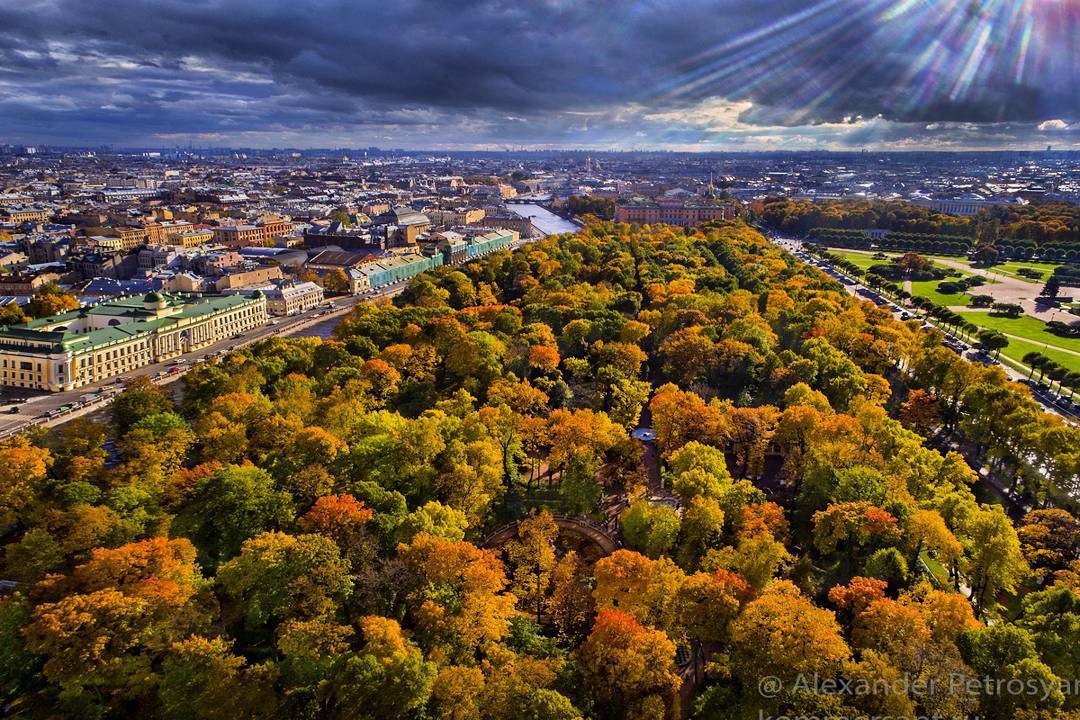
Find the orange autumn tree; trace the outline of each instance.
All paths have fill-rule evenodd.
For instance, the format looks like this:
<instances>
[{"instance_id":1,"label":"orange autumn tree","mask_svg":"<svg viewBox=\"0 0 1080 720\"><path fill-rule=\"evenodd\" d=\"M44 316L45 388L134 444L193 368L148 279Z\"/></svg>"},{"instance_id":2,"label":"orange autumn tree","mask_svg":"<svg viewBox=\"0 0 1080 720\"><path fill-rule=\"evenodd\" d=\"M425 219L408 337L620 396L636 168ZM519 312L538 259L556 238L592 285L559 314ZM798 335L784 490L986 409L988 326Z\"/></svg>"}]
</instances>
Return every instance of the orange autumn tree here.
<instances>
[{"instance_id":1,"label":"orange autumn tree","mask_svg":"<svg viewBox=\"0 0 1080 720\"><path fill-rule=\"evenodd\" d=\"M374 553L366 532L366 526L373 516L373 512L351 495L329 495L318 498L310 510L299 519L298 524L304 532L321 534L332 539L354 566L354 570L359 569L359 564Z\"/></svg>"},{"instance_id":2,"label":"orange autumn tree","mask_svg":"<svg viewBox=\"0 0 1080 720\"><path fill-rule=\"evenodd\" d=\"M25 632L27 650L44 657L43 676L66 690L74 700L86 694L103 697L106 704L119 708L127 700L149 695L157 681L154 666L171 644L193 634L207 631L214 614L214 603L202 593L208 586L195 563L195 550L186 539L157 538L111 549L98 549L67 578L54 578L40 588L47 596L66 591L64 597L38 605Z\"/></svg>"},{"instance_id":3,"label":"orange autumn tree","mask_svg":"<svg viewBox=\"0 0 1080 720\"><path fill-rule=\"evenodd\" d=\"M814 542L816 547L824 553L832 553L842 542L853 552L855 547L862 547L873 541L883 542L899 538L898 521L886 511L865 501L833 503L825 509L814 514Z\"/></svg>"},{"instance_id":4,"label":"orange autumn tree","mask_svg":"<svg viewBox=\"0 0 1080 720\"><path fill-rule=\"evenodd\" d=\"M25 437L20 436L3 442L0 446L0 521L5 525L15 522L20 515L35 502L40 483L45 479L47 471L52 461L51 453L30 443Z\"/></svg>"},{"instance_id":5,"label":"orange autumn tree","mask_svg":"<svg viewBox=\"0 0 1080 720\"><path fill-rule=\"evenodd\" d=\"M492 643L496 643L506 636L517 599L506 590L508 584L503 565L490 550L483 550L465 541L455 542L420 532L409 545L398 545L398 554L407 575L407 608L417 627L417 638L425 648L453 658L474 657Z\"/></svg>"},{"instance_id":6,"label":"orange autumn tree","mask_svg":"<svg viewBox=\"0 0 1080 720\"><path fill-rule=\"evenodd\" d=\"M751 594L750 585L739 574L723 569L718 569L712 573L699 573L689 576L679 589L680 621L689 636L703 641L724 642L729 638L729 624L737 615Z\"/></svg>"},{"instance_id":7,"label":"orange autumn tree","mask_svg":"<svg viewBox=\"0 0 1080 720\"><path fill-rule=\"evenodd\" d=\"M552 346L542 345L534 345L529 349L528 363L531 368L538 370L543 373L554 371L558 367L560 360L560 356L557 348Z\"/></svg>"},{"instance_id":8,"label":"orange autumn tree","mask_svg":"<svg viewBox=\"0 0 1080 720\"><path fill-rule=\"evenodd\" d=\"M737 677L748 687L757 687L763 677L779 678L782 689L791 690L800 676L809 677L815 674L824 679L835 677L851 654L832 612L814 606L790 581L780 581L774 583L755 599L749 602L731 625L732 667Z\"/></svg>"},{"instance_id":9,"label":"orange autumn tree","mask_svg":"<svg viewBox=\"0 0 1080 720\"><path fill-rule=\"evenodd\" d=\"M696 393L683 391L670 383L658 388L650 403L654 429L664 457L669 457L687 443L696 440L704 444L723 447L730 436L733 428L727 413L727 407L716 398L707 403Z\"/></svg>"},{"instance_id":10,"label":"orange autumn tree","mask_svg":"<svg viewBox=\"0 0 1080 720\"><path fill-rule=\"evenodd\" d=\"M620 549L597 562L594 568L595 583L593 594L598 608L612 608L628 613L641 622L663 629L673 628L677 621L677 592L685 580L686 574L666 555L655 560L630 550Z\"/></svg>"},{"instance_id":11,"label":"orange autumn tree","mask_svg":"<svg viewBox=\"0 0 1080 720\"><path fill-rule=\"evenodd\" d=\"M682 681L675 671L675 645L663 632L645 627L629 614L613 609L599 611L592 631L577 652L577 659L581 666L587 690L594 700L600 717L611 719L633 717L677 718L677 694Z\"/></svg>"}]
</instances>

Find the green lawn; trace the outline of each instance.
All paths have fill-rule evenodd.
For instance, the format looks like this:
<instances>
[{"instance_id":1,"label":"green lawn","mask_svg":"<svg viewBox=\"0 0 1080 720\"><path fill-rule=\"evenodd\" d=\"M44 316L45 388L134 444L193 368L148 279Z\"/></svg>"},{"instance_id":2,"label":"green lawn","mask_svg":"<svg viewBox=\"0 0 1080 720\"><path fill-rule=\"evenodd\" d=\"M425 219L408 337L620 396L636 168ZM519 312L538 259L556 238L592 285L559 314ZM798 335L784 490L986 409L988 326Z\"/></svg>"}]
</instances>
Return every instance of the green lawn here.
<instances>
[{"instance_id":1,"label":"green lawn","mask_svg":"<svg viewBox=\"0 0 1080 720\"><path fill-rule=\"evenodd\" d=\"M927 568L934 578L938 587L950 588L950 578L947 569L937 560L924 551L919 556Z\"/></svg>"},{"instance_id":2,"label":"green lawn","mask_svg":"<svg viewBox=\"0 0 1080 720\"><path fill-rule=\"evenodd\" d=\"M865 271L873 265L887 263L892 257L899 257L900 253L886 252L886 259L874 259L874 253L854 251L830 247L829 252L850 262ZM976 274L933 262L940 259L957 260L967 264L965 258L944 256L924 255L926 259L930 260L932 265L954 273L951 279L958 279Z\"/></svg>"},{"instance_id":3,"label":"green lawn","mask_svg":"<svg viewBox=\"0 0 1080 720\"><path fill-rule=\"evenodd\" d=\"M1045 281L1058 265L1053 263L1018 261L1008 261L991 266L978 268L981 270L1014 278L1020 280L1038 284ZM928 255L927 258L932 260L944 259L959 263L971 269L972 265L967 258L959 256L944 256ZM1041 275L1040 280L1025 277L1018 272L1022 268L1030 268L1040 271Z\"/></svg>"},{"instance_id":4,"label":"green lawn","mask_svg":"<svg viewBox=\"0 0 1080 720\"><path fill-rule=\"evenodd\" d=\"M1053 263L1017 261L1010 261L979 269L1036 284L1044 282L1058 265ZM864 270L868 269L872 265L888 261L873 258L873 254L856 252L839 248L829 248L830 252L847 260ZM969 260L962 256L923 255L930 261L940 267L959 272L961 277L973 274L973 273L942 265L933 261L946 260L972 268ZM1025 277L1018 272L1020 268L1029 268L1041 271L1041 276L1039 280ZM888 258L897 257L900 253L886 252Z\"/></svg>"},{"instance_id":5,"label":"green lawn","mask_svg":"<svg viewBox=\"0 0 1080 720\"><path fill-rule=\"evenodd\" d=\"M1058 265L1049 263L1014 261L1010 261L985 268L988 272L997 273L1021 280L1038 284L1044 282ZM1025 277L1018 272L1020 268L1030 268L1040 271L1040 280Z\"/></svg>"},{"instance_id":6,"label":"green lawn","mask_svg":"<svg viewBox=\"0 0 1080 720\"><path fill-rule=\"evenodd\" d=\"M1018 318L995 317L986 312L966 312L962 316L972 323L981 327L994 329L1004 333L1021 337L1026 340L1009 339L1009 346L1001 352L1019 362L1027 352L1039 352L1072 371L1080 372L1080 356L1054 349L1063 347L1080 353L1080 340L1060 337L1049 332L1043 322L1036 318L1025 316Z\"/></svg>"},{"instance_id":7,"label":"green lawn","mask_svg":"<svg viewBox=\"0 0 1080 720\"><path fill-rule=\"evenodd\" d=\"M1009 346L1002 350L1002 354L1021 364L1023 356L1030 352L1038 352L1073 372L1080 372L1080 356L1073 355L1056 349L1052 346L1044 347L1041 343L1037 343L1009 338Z\"/></svg>"},{"instance_id":8,"label":"green lawn","mask_svg":"<svg viewBox=\"0 0 1080 720\"><path fill-rule=\"evenodd\" d=\"M887 260L875 259L873 254L856 252L834 248L830 248L829 252L850 262L863 270L867 270L873 265L889 262ZM885 253L889 258L897 256L895 253Z\"/></svg>"},{"instance_id":9,"label":"green lawn","mask_svg":"<svg viewBox=\"0 0 1080 720\"><path fill-rule=\"evenodd\" d=\"M964 292L949 294L938 292L937 287L941 281L937 280L913 281L911 285L911 295L927 298L937 304L945 306L970 306L972 299L971 295ZM972 292L978 292L976 287Z\"/></svg>"}]
</instances>

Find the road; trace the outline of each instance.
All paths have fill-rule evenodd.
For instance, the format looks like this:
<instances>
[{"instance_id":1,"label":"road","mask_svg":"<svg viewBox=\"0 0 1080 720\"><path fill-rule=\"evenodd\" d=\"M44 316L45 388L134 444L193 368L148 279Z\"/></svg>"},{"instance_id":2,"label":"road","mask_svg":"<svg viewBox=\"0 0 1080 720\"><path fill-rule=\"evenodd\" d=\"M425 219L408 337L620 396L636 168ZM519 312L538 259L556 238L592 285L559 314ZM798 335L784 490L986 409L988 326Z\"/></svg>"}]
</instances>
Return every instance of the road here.
<instances>
[{"instance_id":1,"label":"road","mask_svg":"<svg viewBox=\"0 0 1080 720\"><path fill-rule=\"evenodd\" d=\"M1068 323L1073 322L1068 313L1052 305L1037 302L1041 291L1041 284L1019 279L994 271L994 268L979 268L957 260L939 257L933 257L932 263L969 274L981 276L991 282L973 288L969 294L982 294L992 296L995 302L1019 304L1023 309L1025 314L1045 322L1058 319ZM875 251L845 248L845 252L872 255ZM949 309L959 312L967 311L973 309L965 306L956 306ZM910 285L904 286L910 293Z\"/></svg>"},{"instance_id":2,"label":"road","mask_svg":"<svg viewBox=\"0 0 1080 720\"><path fill-rule=\"evenodd\" d=\"M1037 388L1032 388L1032 399L1040 405L1045 411L1062 417L1068 422L1074 423L1079 416L1068 408L1058 406L1054 397ZM856 279L847 276L825 260L817 259L817 266L842 281L847 280L844 284L845 289L852 295L858 295L858 290L862 287ZM798 239L776 235L762 228L758 228L769 240L783 249L794 254L802 255L802 242ZM1003 362L987 359L984 362L998 365L1011 380L1028 385L1029 369L1018 363L1022 370ZM921 319L934 325L955 344L966 351L971 347L966 341L950 333L948 329L940 326L931 318L926 317ZM913 315L915 311L906 311L892 303L888 304L895 317L902 319L905 314Z\"/></svg>"},{"instance_id":3,"label":"road","mask_svg":"<svg viewBox=\"0 0 1080 720\"><path fill-rule=\"evenodd\" d=\"M1031 398L1047 412L1061 416L1066 422L1075 424L1076 415L1070 411L1056 406L1053 398L1037 387L1033 388L1028 384L1028 373L1021 372L1003 363L994 363L999 365L1010 379L1023 383L1032 389ZM965 454L965 458L980 476L1005 503L1013 516L1019 517L1029 509L1025 507L1021 498L1000 479L993 476L986 467L979 467ZM789 252L802 254L802 244L799 240L776 236L762 228L758 229L775 244ZM826 261L820 259L818 265L835 276L846 277ZM938 329L956 342L966 346L962 340L950 334L948 330L939 326ZM856 294L857 285L845 285L849 292ZM953 442L948 449L954 449L963 452L963 448ZM1038 470L1045 475L1045 470Z\"/></svg>"},{"instance_id":4,"label":"road","mask_svg":"<svg viewBox=\"0 0 1080 720\"><path fill-rule=\"evenodd\" d=\"M124 380L148 375L158 384L169 384L180 378L197 363L213 356L275 336L305 336L328 337L342 316L360 303L398 295L408 286L407 279L364 294L333 299L334 310L318 307L293 317L272 317L268 324L182 356L185 363L177 365L175 360L146 366L122 376ZM0 386L0 439L19 433L33 426L53 427L104 408L115 394L122 390L122 383L113 378L101 382L85 385L70 391L51 393ZM522 239L507 247L514 251L534 240ZM84 401L83 396L98 395L95 399ZM63 407L71 408L63 412L56 412Z\"/></svg>"},{"instance_id":5,"label":"road","mask_svg":"<svg viewBox=\"0 0 1080 720\"><path fill-rule=\"evenodd\" d=\"M0 438L17 433L33 425L55 426L97 410L107 404L111 397L122 390L122 383L113 378L100 382L86 385L70 391L49 393L4 387L0 393ZM318 307L293 317L272 317L270 323L233 338L229 338L183 356L184 364L177 365L175 360L148 365L123 376L124 380L147 375L160 384L170 383L182 377L193 365L212 356L274 336L289 336L303 333L309 328L337 321L359 303L399 294L407 283L400 282L366 295L352 296L332 300L334 310ZM73 409L61 414L49 415L66 405ZM81 398L92 394L101 396L89 402L83 402ZM10 413L12 407L18 408L18 413Z\"/></svg>"}]
</instances>

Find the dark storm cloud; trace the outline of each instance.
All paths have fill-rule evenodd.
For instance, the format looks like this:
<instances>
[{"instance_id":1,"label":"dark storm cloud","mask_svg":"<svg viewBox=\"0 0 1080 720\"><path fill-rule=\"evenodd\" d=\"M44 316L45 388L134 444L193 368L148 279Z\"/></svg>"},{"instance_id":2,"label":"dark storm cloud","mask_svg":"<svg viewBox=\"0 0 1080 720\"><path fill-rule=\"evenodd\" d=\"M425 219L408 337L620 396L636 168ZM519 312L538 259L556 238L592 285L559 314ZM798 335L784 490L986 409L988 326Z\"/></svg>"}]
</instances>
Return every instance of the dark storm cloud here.
<instances>
[{"instance_id":1,"label":"dark storm cloud","mask_svg":"<svg viewBox=\"0 0 1080 720\"><path fill-rule=\"evenodd\" d=\"M904 122L1034 123L1060 117L1073 124L1079 117L1074 18L1053 38L1073 61L1052 60L1044 82L1030 73L1016 81L1007 63L985 63L960 87L979 20L955 26L956 41L916 34L917 13L882 18L890 3L883 0L740 2L733 0L458 0L438 3L415 0L119 0L89 4L84 0L0 1L0 133L53 142L134 142L193 135L245 139L256 145L298 137L313 143L388 141L427 147L505 142L528 144L645 144L662 135L665 142L694 143L718 134L687 121L658 126L649 113L687 111L718 100L746 103L729 140L761 128L807 127L858 116ZM886 135L903 135L904 127L890 127Z\"/></svg>"}]
</instances>

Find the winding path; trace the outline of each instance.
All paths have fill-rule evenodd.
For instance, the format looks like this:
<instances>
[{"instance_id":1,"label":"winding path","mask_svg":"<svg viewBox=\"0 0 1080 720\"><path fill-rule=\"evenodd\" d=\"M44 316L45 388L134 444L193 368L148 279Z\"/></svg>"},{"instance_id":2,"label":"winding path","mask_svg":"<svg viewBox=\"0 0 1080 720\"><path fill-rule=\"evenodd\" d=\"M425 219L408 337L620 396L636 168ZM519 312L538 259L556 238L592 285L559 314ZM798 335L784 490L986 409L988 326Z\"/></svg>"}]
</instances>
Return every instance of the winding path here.
<instances>
[{"instance_id":1,"label":"winding path","mask_svg":"<svg viewBox=\"0 0 1080 720\"><path fill-rule=\"evenodd\" d=\"M601 548L605 555L610 554L621 547L621 542L608 531L598 524L564 516L554 515L553 520L560 530L586 538ZM495 548L500 547L517 535L518 521L513 521L497 529L483 539L481 546L485 548Z\"/></svg>"}]
</instances>

